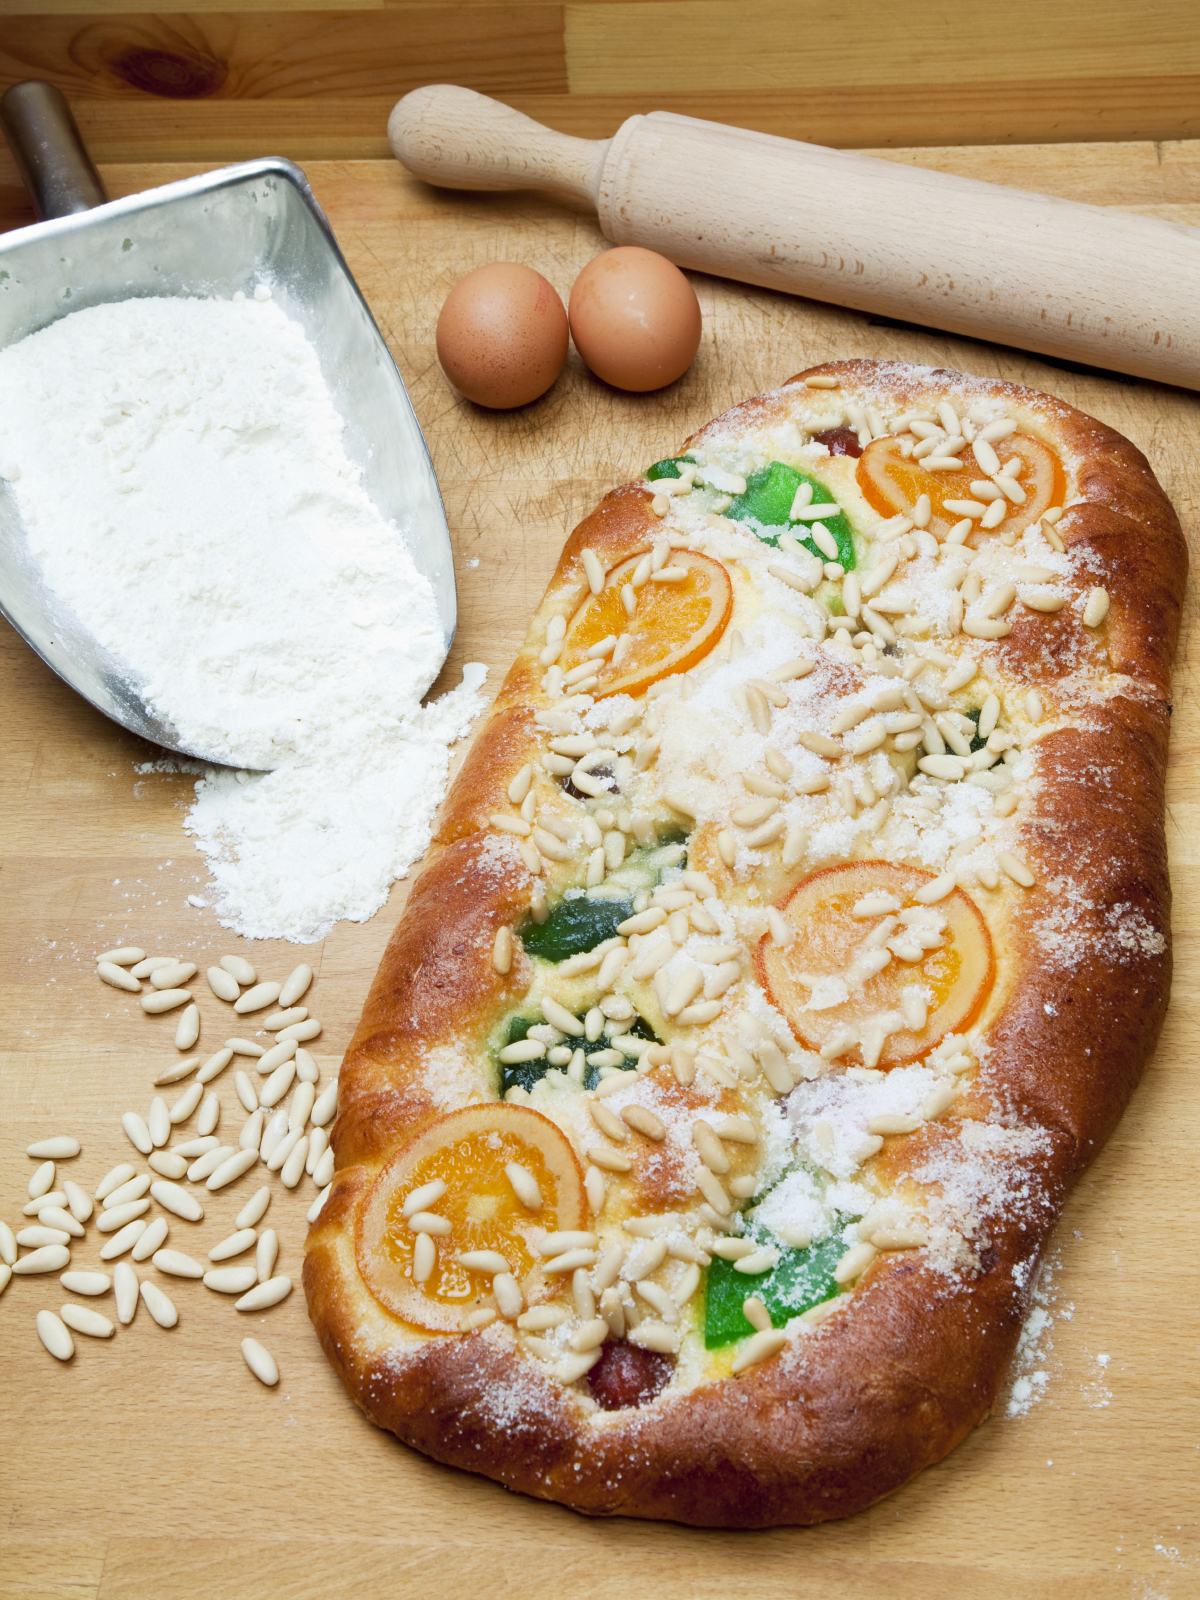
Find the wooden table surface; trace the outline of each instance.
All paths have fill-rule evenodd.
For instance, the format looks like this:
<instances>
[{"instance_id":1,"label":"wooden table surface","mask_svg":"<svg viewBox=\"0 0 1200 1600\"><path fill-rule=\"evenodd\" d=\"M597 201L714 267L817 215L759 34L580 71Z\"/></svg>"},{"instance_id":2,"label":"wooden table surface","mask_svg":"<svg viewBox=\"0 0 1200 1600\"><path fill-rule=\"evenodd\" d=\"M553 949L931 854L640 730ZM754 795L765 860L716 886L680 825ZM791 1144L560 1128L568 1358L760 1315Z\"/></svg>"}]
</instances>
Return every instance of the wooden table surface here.
<instances>
[{"instance_id":1,"label":"wooden table surface","mask_svg":"<svg viewBox=\"0 0 1200 1600\"><path fill-rule=\"evenodd\" d=\"M1200 849L1194 793L1200 718L1195 676L1196 606L1189 593L1178 670L1168 809L1176 899L1177 981L1162 1045L1120 1128L1068 1205L1053 1254L1052 1324L1035 1365L1049 1376L1029 1414L994 1417L942 1464L862 1516L816 1529L730 1535L627 1522L595 1523L424 1461L368 1425L345 1398L320 1354L300 1294L250 1319L198 1284L162 1279L180 1309L179 1326L164 1333L144 1311L109 1344L78 1338L75 1360L62 1367L36 1341L34 1313L65 1300L55 1278L13 1279L0 1301L0 1597L33 1597L364 1596L701 1597L922 1600L949 1589L964 1600L1165 1600L1200 1594L1200 1302L1195 1239L1195 1033L1200 1014ZM312 162L307 171L408 382L443 488L455 547L461 622L443 686L472 658L502 675L566 532L609 486L636 474L713 413L815 361L863 354L928 360L1044 387L1125 432L1146 452L1193 538L1200 511L1200 400L1195 394L1062 369L1016 352L872 323L860 315L698 277L705 333L695 368L671 390L639 399L591 381L575 356L547 399L512 415L487 414L458 400L435 365L433 332L440 301L458 275L490 258L522 259L541 269L563 293L601 243L595 220L525 196L448 196L422 188L389 161ZM405 890L366 926L339 925L320 947L246 946L186 899L204 893L204 864L182 829L189 779L136 770L155 753L91 711L5 629L0 640L0 1214L16 1226L33 1164L22 1152L30 1139L72 1130L85 1150L63 1169L90 1188L129 1151L118 1116L149 1104L153 1073L173 1055L171 1018L150 1019L91 975L95 951L127 941L209 965L221 951L243 950L266 977L311 960L322 1072L334 1072ZM903 159L1200 224L1200 148L1192 144L893 150ZM172 1223L172 1245L203 1256L260 1178L209 1199L203 1224ZM310 1182L290 1195L272 1180L282 1271L298 1274ZM137 191L196 169L130 164L104 169L114 195ZM277 1355L283 1380L269 1392L247 1373L237 1344L250 1331ZM232 1032L227 1010L204 998L202 1047ZM230 1070L219 1081L225 1130L238 1125ZM96 1265L100 1240L92 1225L72 1265Z\"/></svg>"}]
</instances>

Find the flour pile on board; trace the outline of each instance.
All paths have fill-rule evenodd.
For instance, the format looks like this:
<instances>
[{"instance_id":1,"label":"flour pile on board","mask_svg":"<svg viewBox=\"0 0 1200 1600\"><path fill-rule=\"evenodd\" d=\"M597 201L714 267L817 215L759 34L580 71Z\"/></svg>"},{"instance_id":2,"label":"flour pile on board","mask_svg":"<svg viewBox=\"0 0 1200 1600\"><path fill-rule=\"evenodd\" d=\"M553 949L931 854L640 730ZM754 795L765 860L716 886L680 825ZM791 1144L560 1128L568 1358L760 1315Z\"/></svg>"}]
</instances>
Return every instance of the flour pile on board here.
<instances>
[{"instance_id":1,"label":"flour pile on board","mask_svg":"<svg viewBox=\"0 0 1200 1600\"><path fill-rule=\"evenodd\" d=\"M414 566L399 530L374 507L342 445L343 428L310 343L262 288L252 300L142 299L98 306L68 316L0 353L0 464L47 582L99 641L123 661L151 710L178 730L180 743L225 766L204 766L187 826L210 862L221 922L247 936L316 941L339 919L365 920L383 903L390 883L424 852L448 775L448 749L482 708L483 666L467 666L462 686L426 709L420 702L442 663L444 644L432 588Z\"/></svg>"}]
</instances>

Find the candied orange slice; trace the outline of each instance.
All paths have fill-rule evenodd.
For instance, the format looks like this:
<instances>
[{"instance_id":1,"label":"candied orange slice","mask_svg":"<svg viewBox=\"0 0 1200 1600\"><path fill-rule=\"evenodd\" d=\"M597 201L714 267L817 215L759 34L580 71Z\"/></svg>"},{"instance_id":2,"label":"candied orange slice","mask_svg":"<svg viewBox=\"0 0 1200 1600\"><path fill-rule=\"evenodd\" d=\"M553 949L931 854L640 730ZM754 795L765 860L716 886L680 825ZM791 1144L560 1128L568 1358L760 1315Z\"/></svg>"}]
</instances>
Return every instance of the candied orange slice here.
<instances>
[{"instance_id":1,"label":"candied orange slice","mask_svg":"<svg viewBox=\"0 0 1200 1600\"><path fill-rule=\"evenodd\" d=\"M569 621L559 664L568 672L587 659L588 648L611 636L627 637L614 666L611 661L599 661L599 686L589 691L599 698L619 694L639 695L657 679L685 671L702 659L719 641L732 614L733 592L730 577L721 562L687 550L672 550L668 566L687 570L684 578L670 583L652 578L636 590L636 609L631 619L620 594L644 557L636 554L608 572L602 593L588 598Z\"/></svg>"},{"instance_id":2,"label":"candied orange slice","mask_svg":"<svg viewBox=\"0 0 1200 1600\"><path fill-rule=\"evenodd\" d=\"M930 907L915 900L913 895L935 876L920 869L871 860L825 869L803 880L778 906L796 936L791 944L780 946L768 936L760 942L756 959L760 979L770 999L787 1018L800 1044L814 1051L828 1050L845 1063L887 1068L925 1057L945 1035L965 1028L976 1018L995 977L992 944L985 922L972 900L958 888ZM914 1007L919 990L924 1019Z\"/></svg>"},{"instance_id":3,"label":"candied orange slice","mask_svg":"<svg viewBox=\"0 0 1200 1600\"><path fill-rule=\"evenodd\" d=\"M988 477L969 446L958 457L964 463L962 471L929 471L921 462L903 457L897 437L886 437L873 441L862 453L856 471L857 481L868 503L884 517L910 513L921 494L929 495L932 511L929 530L942 538L962 517L945 508L945 500L974 500L970 482ZM1015 478L1025 496L1023 503L1011 504L1005 517L990 531L999 532L1033 523L1051 506L1060 505L1065 494L1065 477L1059 457L1039 440L1017 433L995 447L1003 465L1016 456L1022 465Z\"/></svg>"},{"instance_id":4,"label":"candied orange slice","mask_svg":"<svg viewBox=\"0 0 1200 1600\"><path fill-rule=\"evenodd\" d=\"M389 1310L416 1327L438 1332L457 1332L462 1315L491 1290L491 1273L462 1264L463 1253L485 1251L503 1256L512 1275L521 1283L527 1305L547 1298L562 1289L562 1279L544 1277L535 1243L540 1234L587 1229L589 1213L581 1169L568 1140L553 1122L531 1108L489 1102L446 1114L422 1130L380 1173L360 1214L356 1245L359 1271L373 1294ZM419 1213L440 1219L434 1267L423 1283L414 1277L414 1256L418 1235L404 1214L405 1204L421 1190ZM535 1182L540 1205L534 1209L519 1199L507 1169L515 1163Z\"/></svg>"}]
</instances>

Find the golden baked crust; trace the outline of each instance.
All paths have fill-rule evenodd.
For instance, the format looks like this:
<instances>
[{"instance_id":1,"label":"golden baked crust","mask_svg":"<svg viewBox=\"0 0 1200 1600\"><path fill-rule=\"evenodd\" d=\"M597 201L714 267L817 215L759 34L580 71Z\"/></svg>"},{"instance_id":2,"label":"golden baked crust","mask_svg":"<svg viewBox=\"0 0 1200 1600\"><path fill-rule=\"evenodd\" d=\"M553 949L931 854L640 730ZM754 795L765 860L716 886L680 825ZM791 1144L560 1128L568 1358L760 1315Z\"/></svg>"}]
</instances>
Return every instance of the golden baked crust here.
<instances>
[{"instance_id":1,"label":"golden baked crust","mask_svg":"<svg viewBox=\"0 0 1200 1600\"><path fill-rule=\"evenodd\" d=\"M812 1523L860 1510L942 1457L990 1412L1022 1324L1048 1238L1068 1191L1112 1131L1156 1042L1170 987L1169 891L1163 823L1169 680L1187 562L1176 517L1139 451L1109 428L1043 394L940 370L858 360L816 368L710 422L684 448L713 454L731 440L760 440L814 407L869 406L890 417L943 402L1009 414L1059 452L1066 472L1066 511L1056 526L1066 557L1056 582L1071 602L1054 615L1013 605L1010 632L993 640L951 638L952 652L969 644L989 684L1036 688L1050 709L1046 731L1024 728L1019 807L986 825L1037 879L1029 889L977 867L970 891L983 906L997 957L989 998L965 1048L974 1055L950 1114L932 1115L861 1163L878 1192L925 1195L927 1248L882 1248L830 1315L798 1319L780 1353L731 1376L696 1347L649 1405L598 1411L583 1383L563 1383L505 1319L465 1334L432 1337L397 1320L370 1293L355 1262L355 1222L376 1175L392 1153L444 1111L497 1096L489 1039L528 996L537 974L519 939L506 974L492 963L497 929L521 927L533 886L520 839L490 825L492 815L511 812L508 785L546 744L535 717L549 705L539 658L551 616L572 613L588 594L585 549L607 570L663 534L652 485L640 480L613 491L571 535L523 647L447 799L440 830L385 955L342 1069L333 1188L309 1236L304 1276L311 1318L335 1371L368 1418L432 1457L590 1514L665 1518L702 1526L756 1527ZM696 833L689 856L732 904L748 882ZM629 1185L626 1213L680 1205L677 1174ZM667 1085L657 1097L735 1111L740 1091ZM1087 626L1082 599L1092 587L1108 591L1107 618ZM578 879L578 864L547 862L549 892ZM812 377L837 380L837 390L807 387ZM782 881L768 862L761 881Z\"/></svg>"}]
</instances>

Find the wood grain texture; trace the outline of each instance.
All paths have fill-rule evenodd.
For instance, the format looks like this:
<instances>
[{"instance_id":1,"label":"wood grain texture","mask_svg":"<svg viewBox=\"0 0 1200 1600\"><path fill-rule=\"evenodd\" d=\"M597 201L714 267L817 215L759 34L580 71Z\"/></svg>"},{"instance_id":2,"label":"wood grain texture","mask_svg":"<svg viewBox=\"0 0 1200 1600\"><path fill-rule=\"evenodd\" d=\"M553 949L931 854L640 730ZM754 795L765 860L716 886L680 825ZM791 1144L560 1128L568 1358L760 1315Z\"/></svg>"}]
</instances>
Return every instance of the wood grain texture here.
<instances>
[{"instance_id":1,"label":"wood grain texture","mask_svg":"<svg viewBox=\"0 0 1200 1600\"><path fill-rule=\"evenodd\" d=\"M1013 0L1000 18L984 0L964 0L950 21L936 9L865 0L852 13L767 0L733 8L724 0L591 0L582 4L393 4L380 0L267 0L242 9L221 0L203 0L185 13L162 13L154 0L0 0L0 86L32 74L50 77L76 99L79 122L99 160L218 160L271 152L309 159L384 157L386 113L401 94L424 83L449 82L480 89L569 134L606 137L629 115L658 108L824 144L851 146L1187 138L1200 133L1200 26L1191 0L1102 0L1082 17L1076 0Z\"/></svg>"},{"instance_id":2,"label":"wood grain texture","mask_svg":"<svg viewBox=\"0 0 1200 1600\"><path fill-rule=\"evenodd\" d=\"M1193 1040L1200 1011L1200 751L1195 597L1189 589L1176 675L1168 817L1175 895L1177 979L1161 1047L1115 1136L1073 1197L1058 1235L1053 1348L1042 1347L1046 1397L1026 1417L992 1419L941 1465L863 1516L823 1528L743 1535L697 1534L672 1526L596 1525L430 1464L371 1429L351 1406L318 1352L298 1294L245 1326L223 1297L172 1282L181 1325L164 1334L143 1313L108 1346L81 1339L71 1368L56 1365L35 1341L33 1313L65 1299L54 1281L14 1280L0 1299L0 1596L110 1600L211 1597L516 1594L538 1600L610 1595L615 1578L658 1600L694 1600L731 1592L774 1600L922 1600L948 1590L971 1600L1183 1600L1200 1592L1195 1354L1200 1336L1200 1273L1191 1244L1196 1066ZM1193 540L1200 524L1196 395L1064 371L1013 351L871 324L861 315L696 277L706 328L696 367L672 389L639 399L591 381L575 357L545 400L512 415L486 414L455 397L435 364L433 323L451 282L486 259L529 260L563 292L601 243L594 220L525 196L437 196L390 163L314 163L308 173L409 385L443 487L455 548L461 623L443 685L471 658L505 671L569 528L603 496L724 407L818 360L857 355L929 360L1044 388L1110 423L1144 449ZM0 1215L15 1222L30 1171L24 1144L69 1122L85 1139L78 1166L91 1183L129 1150L115 1119L149 1100L153 1068L172 1055L170 1019L147 1019L90 976L93 952L125 937L205 963L235 941L184 897L204 893L202 862L181 829L188 779L133 770L154 753L79 702L6 629L0 641ZM1025 184L1126 207L1196 206L1194 147L1086 151L919 151L898 157ZM405 892L365 926L340 925L320 947L252 946L255 964L274 974L305 958L319 970L311 1003L326 1025L316 1054L328 1073L344 1048ZM281 1271L298 1268L304 1198L277 1193L267 1218L281 1231ZM171 1243L199 1254L227 1230L245 1179L196 1228L174 1223ZM236 1344L249 1331L273 1349L284 1377L271 1393L249 1378ZM149 165L104 170L114 195L182 176L183 169ZM202 1000L204 1044L232 1030L212 997ZM229 1077L219 1079L226 1127L237 1127ZM94 1230L78 1263L95 1262Z\"/></svg>"}]
</instances>

